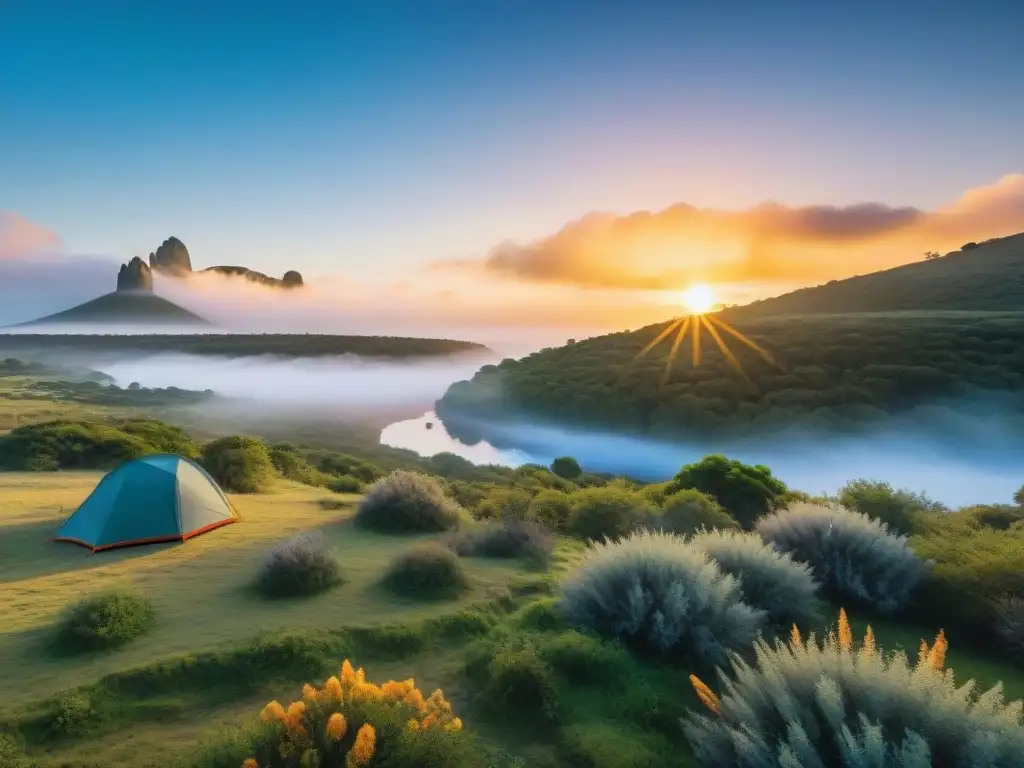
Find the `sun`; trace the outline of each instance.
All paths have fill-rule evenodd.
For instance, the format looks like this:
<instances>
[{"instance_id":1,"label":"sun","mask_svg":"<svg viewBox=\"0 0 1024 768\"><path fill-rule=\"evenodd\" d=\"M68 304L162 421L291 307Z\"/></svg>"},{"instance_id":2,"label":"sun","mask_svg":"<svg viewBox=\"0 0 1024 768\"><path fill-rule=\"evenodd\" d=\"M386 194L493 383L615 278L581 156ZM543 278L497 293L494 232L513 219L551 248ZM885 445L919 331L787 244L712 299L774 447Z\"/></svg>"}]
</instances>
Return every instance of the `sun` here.
<instances>
[{"instance_id":1,"label":"sun","mask_svg":"<svg viewBox=\"0 0 1024 768\"><path fill-rule=\"evenodd\" d=\"M682 305L693 315L702 315L711 311L716 306L716 301L714 293L709 285L702 283L698 283L690 286L681 293L680 297Z\"/></svg>"}]
</instances>

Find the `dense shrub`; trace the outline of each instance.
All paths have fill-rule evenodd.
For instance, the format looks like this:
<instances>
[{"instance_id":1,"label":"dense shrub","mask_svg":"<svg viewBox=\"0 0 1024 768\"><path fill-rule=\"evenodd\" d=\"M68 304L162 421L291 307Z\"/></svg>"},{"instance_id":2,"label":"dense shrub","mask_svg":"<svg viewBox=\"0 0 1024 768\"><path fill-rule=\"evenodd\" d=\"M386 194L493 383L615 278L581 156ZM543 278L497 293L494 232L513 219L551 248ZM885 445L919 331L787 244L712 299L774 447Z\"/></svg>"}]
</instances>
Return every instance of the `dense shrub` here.
<instances>
[{"instance_id":1,"label":"dense shrub","mask_svg":"<svg viewBox=\"0 0 1024 768\"><path fill-rule=\"evenodd\" d=\"M679 655L697 664L720 664L727 658L727 650L748 647L763 623L764 613L744 604L739 583L734 577L724 574L706 554L680 537L659 532L638 531L619 541L592 544L578 565L563 581L559 605L570 623L580 628L592 630L605 637L616 637L642 650Z\"/></svg>"},{"instance_id":2,"label":"dense shrub","mask_svg":"<svg viewBox=\"0 0 1024 768\"><path fill-rule=\"evenodd\" d=\"M777 509L781 504L788 490L784 483L773 476L770 469L761 465L747 465L718 454L705 456L701 461L686 465L678 472L670 483L667 490L671 493L686 489L695 489L713 497L746 529L751 529L757 519Z\"/></svg>"},{"instance_id":3,"label":"dense shrub","mask_svg":"<svg viewBox=\"0 0 1024 768\"><path fill-rule=\"evenodd\" d=\"M1015 527L1002 531L986 527L953 527L953 520L949 526L935 528L925 535L915 536L910 543L919 556L930 561L928 578L921 584L914 603L920 616L967 632L979 641L991 639L996 616L993 610L993 600L1005 595L1024 595L1024 531Z\"/></svg>"},{"instance_id":4,"label":"dense shrub","mask_svg":"<svg viewBox=\"0 0 1024 768\"><path fill-rule=\"evenodd\" d=\"M576 459L567 456L554 459L551 465L551 470L555 475L568 480L574 480L582 474L582 468Z\"/></svg>"},{"instance_id":5,"label":"dense shrub","mask_svg":"<svg viewBox=\"0 0 1024 768\"><path fill-rule=\"evenodd\" d=\"M975 528L986 527L996 530L1006 530L1015 524L1024 520L1024 508L1015 505L995 504L988 505L976 505L959 509L949 516L960 518L969 526Z\"/></svg>"},{"instance_id":6,"label":"dense shrub","mask_svg":"<svg viewBox=\"0 0 1024 768\"><path fill-rule=\"evenodd\" d=\"M251 437L236 435L217 439L205 445L202 452L201 462L203 466L225 491L238 493L258 493L267 490L276 474L276 470L267 447L263 442Z\"/></svg>"},{"instance_id":7,"label":"dense shrub","mask_svg":"<svg viewBox=\"0 0 1024 768\"><path fill-rule=\"evenodd\" d=\"M539 564L547 564L550 560L554 546L554 541L550 531L533 521L513 519L482 523L478 527L457 533L453 537L450 543L451 548L461 556L479 556L505 558L523 558Z\"/></svg>"},{"instance_id":8,"label":"dense shrub","mask_svg":"<svg viewBox=\"0 0 1024 768\"><path fill-rule=\"evenodd\" d=\"M135 420L114 424L60 420L20 427L0 437L0 470L25 471L55 471L59 469L108 469L126 461L154 453L170 452L193 458L197 455L196 445L180 429L155 421Z\"/></svg>"},{"instance_id":9,"label":"dense shrub","mask_svg":"<svg viewBox=\"0 0 1024 768\"><path fill-rule=\"evenodd\" d=\"M603 640L592 635L571 630L552 634L538 642L538 651L541 657L553 669L574 685L593 683L613 684L626 678L632 659L627 650L615 641Z\"/></svg>"},{"instance_id":10,"label":"dense shrub","mask_svg":"<svg viewBox=\"0 0 1024 768\"><path fill-rule=\"evenodd\" d=\"M149 630L155 621L155 616L150 600L133 591L124 589L115 589L83 600L71 606L59 620L55 641L57 649L66 653L88 652L118 647Z\"/></svg>"},{"instance_id":11,"label":"dense shrub","mask_svg":"<svg viewBox=\"0 0 1024 768\"><path fill-rule=\"evenodd\" d=\"M554 723L558 718L558 687L551 667L542 659L532 638L527 635L503 637L493 641L483 641L470 651L467 672L478 688L477 698L482 706L496 716L521 720L541 720Z\"/></svg>"},{"instance_id":12,"label":"dense shrub","mask_svg":"<svg viewBox=\"0 0 1024 768\"><path fill-rule=\"evenodd\" d=\"M1020 506L1024 506L1024 486L1020 486L1022 487L1016 491L1013 498L1014 502Z\"/></svg>"},{"instance_id":13,"label":"dense shrub","mask_svg":"<svg viewBox=\"0 0 1024 768\"><path fill-rule=\"evenodd\" d=\"M997 638L1004 649L1013 657L1019 660L1024 660L1024 597L1017 595L1005 595L995 601L994 608L996 621L995 626Z\"/></svg>"},{"instance_id":14,"label":"dense shrub","mask_svg":"<svg viewBox=\"0 0 1024 768\"><path fill-rule=\"evenodd\" d=\"M886 523L891 531L908 535L914 533L923 525L927 525L927 519L921 519L928 514L946 511L945 507L922 494L918 494L904 489L896 490L888 483L865 479L849 481L838 493L838 501L842 506Z\"/></svg>"},{"instance_id":15,"label":"dense shrub","mask_svg":"<svg viewBox=\"0 0 1024 768\"><path fill-rule=\"evenodd\" d=\"M236 764L249 768L302 768L315 765L321 768L356 768L360 766L390 768L469 768L478 764L474 755L476 746L440 689L426 698L411 679L377 685L367 681L362 669L356 670L345 660L339 676L329 678L322 689L306 684L301 699L285 707L276 701L269 702L260 714L261 726L256 730L246 753L239 756Z\"/></svg>"},{"instance_id":16,"label":"dense shrub","mask_svg":"<svg viewBox=\"0 0 1024 768\"><path fill-rule=\"evenodd\" d=\"M637 492L611 485L602 487L585 488L570 494L570 514L568 522L568 530L576 536L594 541L606 538L615 539L627 534L643 520L648 510L648 506L644 498Z\"/></svg>"},{"instance_id":17,"label":"dense shrub","mask_svg":"<svg viewBox=\"0 0 1024 768\"><path fill-rule=\"evenodd\" d=\"M653 518L654 525L668 532L680 534L690 534L704 528L709 529L740 530L740 525L718 503L713 497L694 489L686 489L667 496L663 501L662 508Z\"/></svg>"},{"instance_id":18,"label":"dense shrub","mask_svg":"<svg viewBox=\"0 0 1024 768\"><path fill-rule=\"evenodd\" d=\"M555 490L545 490L538 493L530 502L527 512L527 517L544 525L552 531L563 532L567 530L571 509L571 495L564 492Z\"/></svg>"},{"instance_id":19,"label":"dense shrub","mask_svg":"<svg viewBox=\"0 0 1024 768\"><path fill-rule=\"evenodd\" d=\"M892 534L884 523L841 507L809 504L794 504L785 511L777 512L759 521L757 529L762 538L781 552L789 553L797 560L809 564L822 588L833 596L852 600L885 614L893 614L907 603L925 572L925 565L908 545L906 537Z\"/></svg>"},{"instance_id":20,"label":"dense shrub","mask_svg":"<svg viewBox=\"0 0 1024 768\"><path fill-rule=\"evenodd\" d=\"M83 735L89 728L98 718L98 714L90 697L84 692L71 691L63 693L51 702L49 717L50 730L54 736L62 737Z\"/></svg>"},{"instance_id":21,"label":"dense shrub","mask_svg":"<svg viewBox=\"0 0 1024 768\"><path fill-rule=\"evenodd\" d=\"M395 593L405 596L426 599L437 599L454 597L468 589L469 581L457 557L451 550L436 543L427 543L416 546L397 556L390 565L384 579L384 584Z\"/></svg>"},{"instance_id":22,"label":"dense shrub","mask_svg":"<svg viewBox=\"0 0 1024 768\"><path fill-rule=\"evenodd\" d=\"M533 498L530 493L520 488L497 488L488 493L486 497L475 505L472 511L473 517L480 520L488 520L525 519L528 515L529 509Z\"/></svg>"},{"instance_id":23,"label":"dense shrub","mask_svg":"<svg viewBox=\"0 0 1024 768\"><path fill-rule=\"evenodd\" d=\"M276 445L269 449L270 459L278 473L289 480L317 487L328 487L334 479L332 476L313 466L291 446L285 445Z\"/></svg>"},{"instance_id":24,"label":"dense shrub","mask_svg":"<svg viewBox=\"0 0 1024 768\"><path fill-rule=\"evenodd\" d=\"M787 627L796 621L802 624L813 618L817 586L810 567L804 563L794 561L790 554L777 552L757 535L727 531L715 530L698 534L690 540L692 544L707 553L725 573L731 574L739 580L744 601L753 607L765 611L769 621L778 627Z\"/></svg>"},{"instance_id":25,"label":"dense shrub","mask_svg":"<svg viewBox=\"0 0 1024 768\"><path fill-rule=\"evenodd\" d=\"M442 483L442 487L446 495L453 499L458 505L465 509L471 509L487 497L488 491L467 482L460 480L446 480Z\"/></svg>"},{"instance_id":26,"label":"dense shrub","mask_svg":"<svg viewBox=\"0 0 1024 768\"><path fill-rule=\"evenodd\" d=\"M341 566L334 553L329 550L320 534L313 532L302 532L276 545L265 556L258 573L257 584L261 592L270 597L285 597L317 594L341 582Z\"/></svg>"},{"instance_id":27,"label":"dense shrub","mask_svg":"<svg viewBox=\"0 0 1024 768\"><path fill-rule=\"evenodd\" d=\"M460 508L446 496L438 483L434 478L418 473L399 470L378 481L369 489L357 510L355 522L362 527L382 532L428 532L445 530L457 527L460 520Z\"/></svg>"},{"instance_id":28,"label":"dense shrub","mask_svg":"<svg viewBox=\"0 0 1024 768\"><path fill-rule=\"evenodd\" d=\"M336 493L346 493L353 494L362 492L363 488L363 484L359 479L349 475L341 475L343 476L333 477L327 481L326 487L330 490Z\"/></svg>"},{"instance_id":29,"label":"dense shrub","mask_svg":"<svg viewBox=\"0 0 1024 768\"><path fill-rule=\"evenodd\" d=\"M728 673L720 673L721 699L697 677L690 680L711 714L693 712L683 726L697 758L707 766L743 765L752 768L790 768L794 766L845 766L849 768L977 768L1009 768L1024 765L1024 734L1020 702L1003 704L999 686L979 696L971 695L972 684L958 689L950 671L943 669L947 644L941 632L931 649L925 643L915 664L901 652L889 655L875 646L871 630L857 649L844 613L837 629L821 644L811 636L805 643L795 630L788 645L757 640L754 665L734 655Z\"/></svg>"},{"instance_id":30,"label":"dense shrub","mask_svg":"<svg viewBox=\"0 0 1024 768\"><path fill-rule=\"evenodd\" d=\"M11 736L4 733L0 733L0 768L34 768L34 764L26 755L20 743Z\"/></svg>"}]
</instances>

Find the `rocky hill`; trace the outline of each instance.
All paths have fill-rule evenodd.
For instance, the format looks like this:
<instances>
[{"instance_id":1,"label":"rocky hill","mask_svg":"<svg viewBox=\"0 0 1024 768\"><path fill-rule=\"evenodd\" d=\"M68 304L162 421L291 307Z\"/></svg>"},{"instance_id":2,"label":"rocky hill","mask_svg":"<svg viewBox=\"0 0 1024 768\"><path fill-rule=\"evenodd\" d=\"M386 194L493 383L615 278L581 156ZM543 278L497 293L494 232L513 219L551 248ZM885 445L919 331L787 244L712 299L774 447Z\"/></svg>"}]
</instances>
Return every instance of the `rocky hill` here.
<instances>
[{"instance_id":1,"label":"rocky hill","mask_svg":"<svg viewBox=\"0 0 1024 768\"><path fill-rule=\"evenodd\" d=\"M196 272L193 268L189 251L182 241L172 236L165 240L156 251L149 255L149 267L161 273L176 277L186 277ZM279 279L243 266L213 266L197 271L218 273L230 277L241 277L250 281L267 286L292 289L304 286L304 282L300 273L293 270L288 271Z\"/></svg>"}]
</instances>

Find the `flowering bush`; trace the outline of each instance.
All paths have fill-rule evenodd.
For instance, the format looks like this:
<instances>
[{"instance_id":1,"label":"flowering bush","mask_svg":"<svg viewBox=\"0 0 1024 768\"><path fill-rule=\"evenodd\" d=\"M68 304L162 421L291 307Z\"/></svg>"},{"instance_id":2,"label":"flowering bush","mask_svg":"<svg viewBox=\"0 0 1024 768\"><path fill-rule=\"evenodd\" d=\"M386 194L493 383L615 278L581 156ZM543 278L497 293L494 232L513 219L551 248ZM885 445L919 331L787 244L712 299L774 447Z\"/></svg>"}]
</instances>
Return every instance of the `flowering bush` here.
<instances>
[{"instance_id":1,"label":"flowering bush","mask_svg":"<svg viewBox=\"0 0 1024 768\"><path fill-rule=\"evenodd\" d=\"M693 545L706 552L724 572L733 575L739 580L744 601L754 607L765 611L770 622L783 628L794 622L802 622L813 618L817 586L809 565L795 561L789 554L777 552L757 535L717 530L697 534L690 540Z\"/></svg>"},{"instance_id":2,"label":"flowering bush","mask_svg":"<svg viewBox=\"0 0 1024 768\"><path fill-rule=\"evenodd\" d=\"M257 585L264 594L273 597L311 595L328 589L341 581L340 565L335 555L327 547L322 536L316 532L302 532L274 546L264 558L258 574Z\"/></svg>"},{"instance_id":3,"label":"flowering bush","mask_svg":"<svg viewBox=\"0 0 1024 768\"><path fill-rule=\"evenodd\" d=\"M798 503L782 511L775 512L757 522L757 531L763 539L780 551L790 553L794 559L807 563L824 589L836 596L857 601L883 614L893 614L908 601L925 572L924 564L909 546L906 537L893 534L883 522L838 506Z\"/></svg>"},{"instance_id":4,"label":"flowering bush","mask_svg":"<svg viewBox=\"0 0 1024 768\"><path fill-rule=\"evenodd\" d=\"M461 514L461 508L445 495L443 489L434 478L415 472L397 470L374 484L368 491L357 510L355 521L358 525L372 530L395 533L408 532L430 532L457 528Z\"/></svg>"},{"instance_id":5,"label":"flowering bush","mask_svg":"<svg viewBox=\"0 0 1024 768\"><path fill-rule=\"evenodd\" d=\"M718 672L724 693L720 698L695 675L690 681L710 714L692 713L683 725L697 759L709 766L741 765L750 768L789 768L793 766L830 766L854 768L1007 768L1024 765L1024 727L1021 701L1004 704L1000 684L980 695L973 694L973 681L957 687L951 670L944 669L947 642L941 631L931 647L923 640L916 664L900 651L889 656L876 647L871 627L857 649L845 613L841 611L838 627L820 644L812 635L805 643L795 625L788 644L777 640L773 646L759 638L754 665L734 654L729 674Z\"/></svg>"},{"instance_id":6,"label":"flowering bush","mask_svg":"<svg viewBox=\"0 0 1024 768\"><path fill-rule=\"evenodd\" d=\"M708 555L679 536L642 530L616 542L595 543L589 548L578 565L564 580L559 605L569 623L607 637L617 637L635 647L656 652L679 654L698 664L718 664L727 660L727 650L749 647L762 625L764 614L743 602L739 581L723 572Z\"/></svg>"},{"instance_id":7,"label":"flowering bush","mask_svg":"<svg viewBox=\"0 0 1024 768\"><path fill-rule=\"evenodd\" d=\"M241 768L375 768L386 766L417 768L421 766L470 765L471 744L462 734L462 723L439 688L426 698L410 679L401 682L391 681L378 685L367 681L363 669L356 669L346 660L341 668L340 676L330 677L321 689L308 684L303 687L302 698L285 707L275 700L267 704L260 714L261 724L250 756L241 763Z\"/></svg>"}]
</instances>

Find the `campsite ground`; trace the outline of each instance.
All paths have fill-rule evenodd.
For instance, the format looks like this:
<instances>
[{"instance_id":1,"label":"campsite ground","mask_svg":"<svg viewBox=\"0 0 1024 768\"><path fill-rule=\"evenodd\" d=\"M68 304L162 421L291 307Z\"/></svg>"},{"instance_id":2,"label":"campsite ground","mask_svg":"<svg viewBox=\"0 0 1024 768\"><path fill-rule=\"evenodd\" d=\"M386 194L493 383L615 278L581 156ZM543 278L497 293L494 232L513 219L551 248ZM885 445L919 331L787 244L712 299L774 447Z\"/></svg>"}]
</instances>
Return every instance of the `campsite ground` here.
<instances>
[{"instance_id":1,"label":"campsite ground","mask_svg":"<svg viewBox=\"0 0 1024 768\"><path fill-rule=\"evenodd\" d=\"M292 700L308 676L292 672L272 677L257 669L250 687L199 680L184 666L180 683L174 680L176 660L212 651L211 670L266 631L298 631L308 638L331 638L351 627L391 627L396 641L390 653L345 644L374 680L414 676L427 691L440 685L471 727L540 765L564 765L560 760L550 761L554 733L524 732L504 727L494 732L474 703L462 671L466 661L466 638L402 645L418 625L471 607L492 605L511 583L537 582L539 574L508 563L470 558L463 560L475 584L465 598L442 603L402 602L382 590L377 583L391 556L421 537L377 535L354 528L350 517L356 498L282 481L268 494L231 497L243 521L181 544L142 547L91 555L86 549L47 540L65 515L89 493L100 473L64 473L0 474L0 604L5 606L5 620L0 627L0 664L5 680L0 722L15 722L75 688L123 709L72 738L32 740L33 753L48 766L146 768L171 764L184 745L215 737L227 727L250 723L261 704L272 698ZM133 584L152 600L159 620L153 630L121 649L88 657L60 658L46 644L58 615L70 602L116 584ZM267 601L249 590L263 552L295 531L319 529L339 554L347 582L322 596L307 599ZM564 716L559 739L590 755L601 754L620 742L638 756L682 748L654 732L625 734L630 722L617 712L623 705L621 688L569 687L560 694ZM954 643L948 659L960 682L972 676L985 688L1002 679L1008 699L1024 697L1024 673ZM684 671L646 663L635 667L632 686L648 687L674 708L691 704ZM901 647L913 655L921 639L934 637L935 628L871 619L880 643L890 651ZM129 669L142 670L153 687L119 697L116 687L98 681ZM579 546L561 543L556 570L574 558ZM498 619L499 625L518 631L514 612ZM822 621L834 621L834 607L826 606ZM854 617L855 632L863 632L863 617ZM339 650L333 664L350 653ZM335 509L320 503L330 498Z\"/></svg>"}]
</instances>

